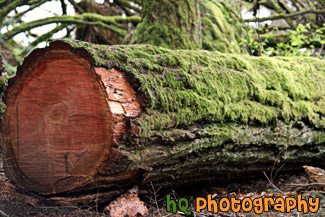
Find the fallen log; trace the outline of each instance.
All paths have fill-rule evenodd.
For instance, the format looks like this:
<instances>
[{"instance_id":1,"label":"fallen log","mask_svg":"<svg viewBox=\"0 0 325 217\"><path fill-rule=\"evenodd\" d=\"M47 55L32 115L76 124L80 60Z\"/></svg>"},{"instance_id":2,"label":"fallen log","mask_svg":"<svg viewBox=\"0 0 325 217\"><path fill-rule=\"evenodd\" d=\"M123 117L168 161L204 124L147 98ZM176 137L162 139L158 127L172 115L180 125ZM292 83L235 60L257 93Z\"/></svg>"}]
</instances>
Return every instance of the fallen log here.
<instances>
[{"instance_id":1,"label":"fallen log","mask_svg":"<svg viewBox=\"0 0 325 217\"><path fill-rule=\"evenodd\" d=\"M173 50L145 45L119 46L105 46L76 41L53 41L48 48L34 50L18 69L16 78L10 79L5 96L6 109L2 125L4 167L6 175L19 186L44 195L88 191L102 189L113 191L136 184L145 186L151 183L162 186L214 182L225 182L231 179L254 176L272 168L279 152L283 153L278 160L286 164L281 171L301 170L303 165L325 166L325 147L325 61L307 57L278 57L270 58L202 51Z\"/></svg>"}]
</instances>

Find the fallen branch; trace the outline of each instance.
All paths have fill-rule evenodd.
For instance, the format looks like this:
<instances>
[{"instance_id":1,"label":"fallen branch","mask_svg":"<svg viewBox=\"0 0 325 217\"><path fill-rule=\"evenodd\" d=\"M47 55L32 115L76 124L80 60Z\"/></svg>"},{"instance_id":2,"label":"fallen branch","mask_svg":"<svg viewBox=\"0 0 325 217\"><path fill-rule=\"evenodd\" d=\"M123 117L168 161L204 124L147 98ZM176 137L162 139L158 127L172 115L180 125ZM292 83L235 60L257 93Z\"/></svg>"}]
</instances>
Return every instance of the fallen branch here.
<instances>
[{"instance_id":1,"label":"fallen branch","mask_svg":"<svg viewBox=\"0 0 325 217\"><path fill-rule=\"evenodd\" d=\"M287 184L290 186L300 186L304 187L309 186L325 186L325 183L309 183L305 184Z\"/></svg>"},{"instance_id":2,"label":"fallen branch","mask_svg":"<svg viewBox=\"0 0 325 217\"><path fill-rule=\"evenodd\" d=\"M9 217L6 213L1 210L0 211L0 216L5 217Z\"/></svg>"},{"instance_id":3,"label":"fallen branch","mask_svg":"<svg viewBox=\"0 0 325 217\"><path fill-rule=\"evenodd\" d=\"M295 12L288 14L280 14L268 17L258 18L245 19L244 22L260 22L276 20L281 19L293 18L294 17L311 13L316 14L325 14L325 9L323 10L307 9L309 10L298 11L300 12Z\"/></svg>"},{"instance_id":4,"label":"fallen branch","mask_svg":"<svg viewBox=\"0 0 325 217\"><path fill-rule=\"evenodd\" d=\"M22 24L3 34L3 37L7 40L22 32L24 32L37 27L42 26L49 24L56 23L66 24L89 25L107 29L111 31L121 35L125 34L125 30L123 30L116 25L122 23L126 23L130 22L135 23L140 21L140 17L131 17L123 18L119 16L103 16L96 14L86 13L79 16L69 16L65 15L61 16L55 16L41 19Z\"/></svg>"}]
</instances>

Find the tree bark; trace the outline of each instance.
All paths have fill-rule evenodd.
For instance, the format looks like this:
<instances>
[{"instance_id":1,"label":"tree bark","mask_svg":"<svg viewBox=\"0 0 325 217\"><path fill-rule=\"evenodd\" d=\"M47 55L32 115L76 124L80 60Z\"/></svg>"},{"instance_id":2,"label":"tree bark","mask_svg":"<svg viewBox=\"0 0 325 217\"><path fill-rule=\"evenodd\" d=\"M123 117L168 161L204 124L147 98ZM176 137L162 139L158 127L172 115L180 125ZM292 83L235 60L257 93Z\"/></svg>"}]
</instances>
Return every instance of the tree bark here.
<instances>
[{"instance_id":1,"label":"tree bark","mask_svg":"<svg viewBox=\"0 0 325 217\"><path fill-rule=\"evenodd\" d=\"M0 53L0 120L3 118L1 118L4 111L4 104L2 100L2 97L5 90L6 84L5 80L2 76L3 71L4 73L5 67L4 60L2 56L1 55ZM1 146L0 148L0 154L1 152Z\"/></svg>"},{"instance_id":2,"label":"tree bark","mask_svg":"<svg viewBox=\"0 0 325 217\"><path fill-rule=\"evenodd\" d=\"M203 0L205 1L200 1L200 5L202 33L202 47L204 50L217 51L224 53L247 53L246 48L239 43L246 34L240 19L238 12L234 8L223 1ZM224 13L225 10L228 13Z\"/></svg>"},{"instance_id":3,"label":"tree bark","mask_svg":"<svg viewBox=\"0 0 325 217\"><path fill-rule=\"evenodd\" d=\"M160 1L150 0L144 0L142 3L142 21L137 27L132 38L131 43L136 44L148 44L175 49L193 49L201 47L201 24L199 2L198 0L184 0L180 1L176 0L164 0Z\"/></svg>"},{"instance_id":4,"label":"tree bark","mask_svg":"<svg viewBox=\"0 0 325 217\"><path fill-rule=\"evenodd\" d=\"M282 172L300 170L303 165L325 166L325 142L325 63L321 60L305 57L286 58L282 57L269 58L201 51L172 50L145 45L123 46L111 46L95 45L77 41L54 41L47 48L34 50L18 69L16 78L10 79L5 99L6 109L2 125L4 167L6 175L19 186L44 195L102 190L117 193L135 184L145 186L151 183L162 186L214 182L226 182L232 179L254 176L272 168L278 154L282 151L279 161L285 163Z\"/></svg>"}]
</instances>

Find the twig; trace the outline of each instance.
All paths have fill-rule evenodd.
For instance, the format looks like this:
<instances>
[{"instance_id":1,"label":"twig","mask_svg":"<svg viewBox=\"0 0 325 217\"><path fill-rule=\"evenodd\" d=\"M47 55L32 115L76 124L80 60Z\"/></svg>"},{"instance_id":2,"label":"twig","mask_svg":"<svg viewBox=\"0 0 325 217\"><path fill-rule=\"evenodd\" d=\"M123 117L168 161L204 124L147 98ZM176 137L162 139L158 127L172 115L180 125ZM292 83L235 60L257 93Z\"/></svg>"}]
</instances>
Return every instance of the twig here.
<instances>
[{"instance_id":1,"label":"twig","mask_svg":"<svg viewBox=\"0 0 325 217\"><path fill-rule=\"evenodd\" d=\"M79 13L84 13L85 11L73 0L68 0L68 2L74 6L75 10Z\"/></svg>"},{"instance_id":2,"label":"twig","mask_svg":"<svg viewBox=\"0 0 325 217\"><path fill-rule=\"evenodd\" d=\"M111 31L123 35L126 31L114 27L110 25L116 25L119 23L137 22L141 18L137 17L129 17L124 19L120 16L107 17L96 14L87 13L80 16L70 16L66 15L49 17L36 20L26 23L22 24L3 34L3 37L7 40L22 32L24 32L37 27L42 26L49 24L56 23L66 24L89 25L97 26L97 27L109 29Z\"/></svg>"},{"instance_id":3,"label":"twig","mask_svg":"<svg viewBox=\"0 0 325 217\"><path fill-rule=\"evenodd\" d=\"M273 183L266 174L264 171L263 173L268 180L271 185L282 194L286 196L288 196L286 194L273 184Z\"/></svg>"},{"instance_id":4,"label":"twig","mask_svg":"<svg viewBox=\"0 0 325 217\"><path fill-rule=\"evenodd\" d=\"M64 24L62 25L58 25L53 29L42 35L37 37L34 41L29 44L34 47L35 46L39 44L40 42L48 40L48 39L54 35L54 33L58 32L67 27L69 25Z\"/></svg>"},{"instance_id":5,"label":"twig","mask_svg":"<svg viewBox=\"0 0 325 217\"><path fill-rule=\"evenodd\" d=\"M9 1L6 6L2 7L1 6L0 15L0 20L2 21L5 16L11 11L20 6L26 5L26 1L24 0L18 0L14 1Z\"/></svg>"},{"instance_id":6,"label":"twig","mask_svg":"<svg viewBox=\"0 0 325 217\"><path fill-rule=\"evenodd\" d=\"M28 12L31 11L36 8L39 7L43 4L49 0L42 0L40 1L36 1L35 4L30 5L28 9L17 14L12 17L13 20L18 20Z\"/></svg>"},{"instance_id":7,"label":"twig","mask_svg":"<svg viewBox=\"0 0 325 217\"><path fill-rule=\"evenodd\" d=\"M272 183L274 181L273 177L273 173L275 166L277 163L280 157L280 156L284 150L282 149L277 156L275 162L274 160L274 164L273 164L270 176ZM276 173L274 178L275 178L279 170L279 169L278 169ZM280 168L281 169L284 165L283 164Z\"/></svg>"},{"instance_id":8,"label":"twig","mask_svg":"<svg viewBox=\"0 0 325 217\"><path fill-rule=\"evenodd\" d=\"M194 215L195 217L198 213L198 216L212 216L210 214L200 213L192 211L192 212Z\"/></svg>"},{"instance_id":9,"label":"twig","mask_svg":"<svg viewBox=\"0 0 325 217\"><path fill-rule=\"evenodd\" d=\"M275 179L278 173L285 165L285 163L281 165L279 169L278 168L273 178Z\"/></svg>"},{"instance_id":10,"label":"twig","mask_svg":"<svg viewBox=\"0 0 325 217\"><path fill-rule=\"evenodd\" d=\"M155 189L151 181L151 186L153 190L153 192L152 192L154 197L154 201L153 201L156 206L157 210L159 210L159 206L157 200L157 195L158 191L162 188L160 186L157 191Z\"/></svg>"},{"instance_id":11,"label":"twig","mask_svg":"<svg viewBox=\"0 0 325 217\"><path fill-rule=\"evenodd\" d=\"M8 215L1 210L0 211L0 215L6 217L10 217Z\"/></svg>"},{"instance_id":12,"label":"twig","mask_svg":"<svg viewBox=\"0 0 325 217\"><path fill-rule=\"evenodd\" d=\"M308 183L306 184L289 184L287 185L294 186L303 186L301 187L310 186L325 186L325 183Z\"/></svg>"},{"instance_id":13,"label":"twig","mask_svg":"<svg viewBox=\"0 0 325 217\"><path fill-rule=\"evenodd\" d=\"M67 6L64 0L60 0L62 10L62 14L65 15L67 14Z\"/></svg>"},{"instance_id":14,"label":"twig","mask_svg":"<svg viewBox=\"0 0 325 217\"><path fill-rule=\"evenodd\" d=\"M282 192L279 188L275 186L274 181L274 180L278 173L283 167L286 164L281 165L279 169L278 168L273 178L273 173L275 166L277 163L280 157L284 150L282 149L277 156L272 167L270 175L270 178L267 176L265 172L263 172L265 176L268 180L271 185L277 190L284 195L287 196L284 192Z\"/></svg>"},{"instance_id":15,"label":"twig","mask_svg":"<svg viewBox=\"0 0 325 217\"><path fill-rule=\"evenodd\" d=\"M119 5L124 6L133 10L139 13L141 13L141 9L135 6L132 6L128 1L120 0L116 0L116 3Z\"/></svg>"}]
</instances>

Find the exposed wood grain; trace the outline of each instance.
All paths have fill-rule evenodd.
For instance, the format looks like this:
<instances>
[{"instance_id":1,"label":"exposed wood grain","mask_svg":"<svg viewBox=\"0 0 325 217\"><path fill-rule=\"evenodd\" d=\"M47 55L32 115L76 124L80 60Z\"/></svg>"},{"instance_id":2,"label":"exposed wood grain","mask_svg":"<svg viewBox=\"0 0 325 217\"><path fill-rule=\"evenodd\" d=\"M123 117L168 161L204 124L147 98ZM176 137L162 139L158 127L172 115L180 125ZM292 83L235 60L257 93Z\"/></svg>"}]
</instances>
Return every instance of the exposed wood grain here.
<instances>
[{"instance_id":1,"label":"exposed wood grain","mask_svg":"<svg viewBox=\"0 0 325 217\"><path fill-rule=\"evenodd\" d=\"M43 55L37 56L29 66L22 69L25 77L17 83L17 93L12 93L8 98L6 115L4 117L5 134L4 139L6 152L5 165L8 176L17 183L31 190L46 194L58 193L71 190L93 181L100 171L108 171L115 160L123 156L112 147L126 131L127 118L137 116L140 111L140 105L136 100L134 91L123 74L114 69L110 70L100 68L92 69L87 61L76 54L71 53L67 50L52 50Z\"/></svg>"}]
</instances>

